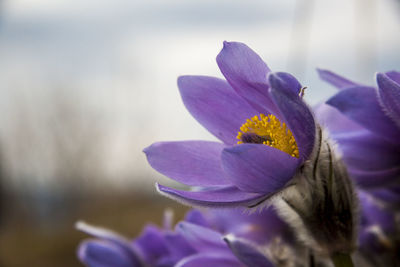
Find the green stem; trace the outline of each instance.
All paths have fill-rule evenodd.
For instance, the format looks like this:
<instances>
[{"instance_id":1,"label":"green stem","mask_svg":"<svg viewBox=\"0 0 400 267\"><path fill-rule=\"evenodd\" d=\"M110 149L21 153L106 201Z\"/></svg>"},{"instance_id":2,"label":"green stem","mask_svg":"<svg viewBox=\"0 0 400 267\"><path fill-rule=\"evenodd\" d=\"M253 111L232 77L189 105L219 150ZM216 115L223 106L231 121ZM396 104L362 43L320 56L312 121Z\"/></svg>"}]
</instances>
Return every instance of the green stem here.
<instances>
[{"instance_id":1,"label":"green stem","mask_svg":"<svg viewBox=\"0 0 400 267\"><path fill-rule=\"evenodd\" d=\"M331 257L332 261L333 262L335 267L354 267L354 265L351 258L350 254L338 253L336 254L335 254Z\"/></svg>"}]
</instances>

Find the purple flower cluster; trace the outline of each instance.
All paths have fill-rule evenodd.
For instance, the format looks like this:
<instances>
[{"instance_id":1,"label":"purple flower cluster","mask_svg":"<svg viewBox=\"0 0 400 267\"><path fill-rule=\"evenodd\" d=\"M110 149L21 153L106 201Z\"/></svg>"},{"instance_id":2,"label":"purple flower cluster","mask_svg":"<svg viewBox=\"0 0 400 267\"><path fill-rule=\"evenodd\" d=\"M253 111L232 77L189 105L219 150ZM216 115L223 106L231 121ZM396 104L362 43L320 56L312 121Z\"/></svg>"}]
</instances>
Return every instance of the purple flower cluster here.
<instances>
[{"instance_id":1,"label":"purple flower cluster","mask_svg":"<svg viewBox=\"0 0 400 267\"><path fill-rule=\"evenodd\" d=\"M165 267L170 266L236 266L249 266L272 267L277 259L287 261L292 260L285 254L276 255L276 245L283 246L294 245L295 241L289 227L270 209L257 214L244 214L242 210L228 210L204 211L192 210L188 212L185 219L177 224L173 230L171 227L172 223L170 214L167 213L164 219L164 225L162 229L152 225L146 226L140 236L131 241L115 233L105 229L88 225L82 222L77 223L77 228L96 238L83 241L80 245L78 251L79 259L88 266L121 267L128 266L132 267L149 266ZM268 256L264 253L269 250Z\"/></svg>"},{"instance_id":2,"label":"purple flower cluster","mask_svg":"<svg viewBox=\"0 0 400 267\"><path fill-rule=\"evenodd\" d=\"M360 266L398 266L400 246L399 208L400 200L400 72L377 73L377 88L356 83L327 70L318 70L320 77L340 90L336 95L311 110L303 100L304 89L297 79L288 73L271 71L258 55L243 43L225 42L216 59L225 80L206 76L183 76L178 78L178 85L183 102L191 115L221 142L201 141L157 142L144 149L149 164L157 171L187 186L189 190L181 190L157 184L157 190L162 194L190 206L210 208L202 211L193 210L172 229L170 216L166 216L163 229L150 225L145 228L140 236L131 241L107 230L80 223L76 227L96 238L81 243L78 251L79 259L89 267L128 266L180 267L215 266L336 266L353 266L353 261Z\"/></svg>"}]
</instances>

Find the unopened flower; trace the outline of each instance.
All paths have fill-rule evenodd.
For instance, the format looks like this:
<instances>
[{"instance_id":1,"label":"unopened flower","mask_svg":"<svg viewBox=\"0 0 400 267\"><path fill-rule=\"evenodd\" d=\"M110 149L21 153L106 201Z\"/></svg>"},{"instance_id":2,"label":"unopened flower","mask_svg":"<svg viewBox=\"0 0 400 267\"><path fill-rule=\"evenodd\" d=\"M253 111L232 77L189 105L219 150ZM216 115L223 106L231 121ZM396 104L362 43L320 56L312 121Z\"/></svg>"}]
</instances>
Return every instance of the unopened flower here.
<instances>
[{"instance_id":1,"label":"unopened flower","mask_svg":"<svg viewBox=\"0 0 400 267\"><path fill-rule=\"evenodd\" d=\"M328 105L321 105L316 112L320 121L324 121L324 125L330 130L332 138L337 141L350 175L354 178L357 185L388 204L395 206L400 203L400 107L400 72L393 71L384 73L378 73L376 77L378 88L367 86L349 80L326 70L319 70L320 77L340 89L338 93L327 101Z\"/></svg>"}]
</instances>

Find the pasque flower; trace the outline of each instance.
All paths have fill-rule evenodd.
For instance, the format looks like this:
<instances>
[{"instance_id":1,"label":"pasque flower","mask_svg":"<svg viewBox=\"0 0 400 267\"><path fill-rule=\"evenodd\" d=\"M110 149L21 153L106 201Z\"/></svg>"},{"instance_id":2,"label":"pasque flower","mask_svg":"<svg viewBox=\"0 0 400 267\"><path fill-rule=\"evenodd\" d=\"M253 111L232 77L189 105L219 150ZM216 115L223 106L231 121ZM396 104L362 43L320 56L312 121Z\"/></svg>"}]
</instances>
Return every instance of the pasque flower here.
<instances>
[{"instance_id":1,"label":"pasque flower","mask_svg":"<svg viewBox=\"0 0 400 267\"><path fill-rule=\"evenodd\" d=\"M197 121L218 138L222 142L202 141L160 142L152 145L144 150L151 166L163 174L181 183L195 187L201 186L201 190L182 191L157 184L157 189L163 194L190 205L215 206L254 206L285 188L299 169L310 157L315 145L316 135L316 126L312 113L301 97L302 86L291 74L280 72L272 72L257 54L244 44L233 42L225 42L222 50L217 57L217 63L226 80L204 76L183 76L178 78L178 86L185 106Z\"/></svg>"},{"instance_id":2,"label":"pasque flower","mask_svg":"<svg viewBox=\"0 0 400 267\"><path fill-rule=\"evenodd\" d=\"M312 112L302 99L304 90L298 81L291 74L280 72L272 72L256 53L242 43L225 42L222 50L217 57L217 63L226 80L204 76L183 76L178 79L178 85L185 106L196 119L222 142L198 141L164 142L155 143L144 150L151 166L163 174L177 181L193 187L191 191L185 191L158 185L157 189L163 194L189 205L223 207L235 206L258 207L262 204L274 202L280 214L294 229L299 238L313 249L315 253L332 257L343 254L348 255L355 248L356 202L353 192L353 187L342 162L336 157L334 150L327 137L315 121Z\"/></svg>"},{"instance_id":3,"label":"pasque flower","mask_svg":"<svg viewBox=\"0 0 400 267\"><path fill-rule=\"evenodd\" d=\"M164 228L159 228L153 225L146 226L140 236L131 241L111 231L102 228L91 226L81 222L77 224L77 228L97 238L91 239L82 242L78 250L79 259L89 267L139 267L143 266L156 267L168 267L177 266L181 267L200 266L235 266L240 267L251 266L270 267L275 266L274 262L290 264L296 264L300 259L293 252L295 241L288 226L278 218L273 210L269 209L257 214L244 214L242 210L223 210L203 212L194 209L188 213L184 221L178 223L174 229L171 228L171 216L166 216L167 219ZM279 253L275 252L278 240L281 247ZM284 246L290 249L282 253Z\"/></svg>"},{"instance_id":4,"label":"pasque flower","mask_svg":"<svg viewBox=\"0 0 400 267\"><path fill-rule=\"evenodd\" d=\"M350 174L358 186L366 190L377 198L395 206L400 203L400 78L400 72L393 71L376 74L377 88L356 83L327 70L319 70L320 77L341 90L327 101L327 105L321 105L316 112L320 121L324 121L324 125L330 130L332 138L338 142Z\"/></svg>"},{"instance_id":5,"label":"pasque flower","mask_svg":"<svg viewBox=\"0 0 400 267\"><path fill-rule=\"evenodd\" d=\"M393 211L384 206L366 191L359 190L358 194L360 201L360 209L361 217L359 231L359 248L360 254L375 266L398 266L400 263L399 255L400 247L400 228L397 216Z\"/></svg>"}]
</instances>

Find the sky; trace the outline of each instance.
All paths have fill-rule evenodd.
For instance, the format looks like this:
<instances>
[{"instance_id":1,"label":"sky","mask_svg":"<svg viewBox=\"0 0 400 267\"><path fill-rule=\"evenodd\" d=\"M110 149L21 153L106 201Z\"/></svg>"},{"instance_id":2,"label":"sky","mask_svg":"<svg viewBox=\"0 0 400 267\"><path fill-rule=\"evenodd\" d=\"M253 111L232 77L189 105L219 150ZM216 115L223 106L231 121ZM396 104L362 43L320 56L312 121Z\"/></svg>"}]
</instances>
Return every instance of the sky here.
<instances>
[{"instance_id":1,"label":"sky","mask_svg":"<svg viewBox=\"0 0 400 267\"><path fill-rule=\"evenodd\" d=\"M12 186L26 185L48 187L57 186L65 169L76 169L87 183L94 181L121 188L128 184L134 188L147 187L155 181L167 181L149 167L142 152L143 148L156 141L167 140L216 140L190 116L182 104L176 84L176 77L184 74L207 75L222 77L214 60L224 40L245 42L260 55L272 70L292 72L307 88L306 100L312 105L324 100L336 91L318 80L315 67L327 68L367 84L373 84L375 72L400 68L400 36L400 5L394 0L284 0L242 1L180 0L148 1L118 0L2 0L0 4L0 88L2 95L0 102L0 143Z\"/></svg>"}]
</instances>

